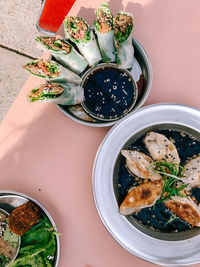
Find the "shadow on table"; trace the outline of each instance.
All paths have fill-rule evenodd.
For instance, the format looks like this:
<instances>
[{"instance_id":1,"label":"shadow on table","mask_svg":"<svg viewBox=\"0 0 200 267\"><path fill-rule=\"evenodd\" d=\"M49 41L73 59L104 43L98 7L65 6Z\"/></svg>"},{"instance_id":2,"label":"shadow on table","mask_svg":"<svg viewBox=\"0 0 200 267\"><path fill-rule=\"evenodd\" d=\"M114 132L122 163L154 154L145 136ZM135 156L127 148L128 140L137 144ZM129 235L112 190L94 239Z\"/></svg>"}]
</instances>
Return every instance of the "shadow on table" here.
<instances>
[{"instance_id":1,"label":"shadow on table","mask_svg":"<svg viewBox=\"0 0 200 267\"><path fill-rule=\"evenodd\" d=\"M108 4L109 4L109 7L114 17L115 17L118 11L124 10L133 14L134 18L135 18L134 14L140 13L140 12L142 9L140 4L136 3L129 2L125 5L123 5L122 1L111 0ZM85 19L87 23L92 26L94 23L95 18L96 20L96 13L95 15L96 9L89 7L91 8L89 8L82 6L78 12L76 16L81 17ZM58 35L64 36L64 25L62 24L57 33L58 33Z\"/></svg>"},{"instance_id":2,"label":"shadow on table","mask_svg":"<svg viewBox=\"0 0 200 267\"><path fill-rule=\"evenodd\" d=\"M62 213L67 214L70 210L70 205L77 202L76 195L80 189L79 194L83 195L87 194L91 196L90 188L93 162L95 157L96 152L101 141L108 129L98 129L79 125L66 117L59 111L55 105L47 103L45 108L39 116L30 122L25 123L19 127L13 122L8 125L14 130L9 132L7 136L0 143L0 149L6 147L3 157L0 162L1 178L1 190L12 190L22 192L35 198L42 203L46 203L45 207L58 219L58 223L61 224ZM41 105L41 103L33 103L33 113L38 104ZM59 205L67 208L59 212ZM80 162L85 162L85 168ZM81 137L86 136L85 140Z\"/></svg>"},{"instance_id":3,"label":"shadow on table","mask_svg":"<svg viewBox=\"0 0 200 267\"><path fill-rule=\"evenodd\" d=\"M134 13L138 11L138 7L139 8L139 10L141 5L137 3L132 3L131 1L124 5L122 1L111 0L107 3L109 4L109 8L111 11L114 17L115 17L118 11L126 11L134 14ZM96 9L92 8L81 7L81 8L78 13L77 16L84 18L90 25L93 25L96 18L96 13L95 15Z\"/></svg>"}]
</instances>

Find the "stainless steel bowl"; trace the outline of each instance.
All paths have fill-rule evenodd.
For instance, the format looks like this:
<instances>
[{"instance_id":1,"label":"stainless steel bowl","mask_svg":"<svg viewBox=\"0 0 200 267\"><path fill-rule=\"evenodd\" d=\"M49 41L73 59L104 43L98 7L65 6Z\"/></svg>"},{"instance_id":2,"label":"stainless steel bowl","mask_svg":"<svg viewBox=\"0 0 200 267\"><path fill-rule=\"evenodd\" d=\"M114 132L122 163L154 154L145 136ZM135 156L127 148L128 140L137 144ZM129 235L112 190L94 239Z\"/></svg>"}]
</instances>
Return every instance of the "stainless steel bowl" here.
<instances>
[{"instance_id":1,"label":"stainless steel bowl","mask_svg":"<svg viewBox=\"0 0 200 267\"><path fill-rule=\"evenodd\" d=\"M56 225L48 211L36 200L33 198L22 193L8 190L0 190L0 208L4 210L9 213L10 213L17 207L25 203L30 200L37 205L46 216L47 216L55 230L57 231L57 229ZM56 246L57 246L56 250L55 263L54 267L58 267L59 258L60 254L60 242L58 234L56 237Z\"/></svg>"},{"instance_id":2,"label":"stainless steel bowl","mask_svg":"<svg viewBox=\"0 0 200 267\"><path fill-rule=\"evenodd\" d=\"M150 61L142 45L134 38L133 37L132 41L134 48L134 56L136 60L139 64L141 68L144 79L143 82L143 88L141 94L139 94L136 102L131 112L133 112L144 104L150 92L151 87L152 83L152 69ZM114 125L117 121L111 121L103 122L99 120L93 118L84 112L84 111L81 107L81 105L78 105L70 107L66 106L58 105L57 106L62 113L66 116L75 121L79 123L87 126L98 127L105 127Z\"/></svg>"},{"instance_id":3,"label":"stainless steel bowl","mask_svg":"<svg viewBox=\"0 0 200 267\"><path fill-rule=\"evenodd\" d=\"M106 136L101 145L96 156L93 172L93 191L96 207L101 219L105 226L119 244L121 245L131 253L145 260L158 264L166 266L177 266L193 264L200 262L200 228L195 228L188 231L177 233L160 233L152 230L134 220L129 220L124 216L119 213L119 209L115 187L116 180L115 171L116 162L121 150L128 142L136 140L145 133L152 130L167 130L172 129L184 132L191 135L200 140L200 110L188 106L175 104L159 104L155 105L149 106L140 109L120 120L109 132Z\"/></svg>"}]
</instances>

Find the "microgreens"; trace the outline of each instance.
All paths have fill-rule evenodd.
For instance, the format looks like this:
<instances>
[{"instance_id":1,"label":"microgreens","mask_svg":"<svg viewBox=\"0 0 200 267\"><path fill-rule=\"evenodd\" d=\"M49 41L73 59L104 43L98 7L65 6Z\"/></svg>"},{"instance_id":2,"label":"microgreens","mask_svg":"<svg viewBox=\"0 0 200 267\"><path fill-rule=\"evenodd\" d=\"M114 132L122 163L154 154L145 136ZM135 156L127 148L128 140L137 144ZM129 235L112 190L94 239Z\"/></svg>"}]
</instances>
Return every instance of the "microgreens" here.
<instances>
[{"instance_id":1,"label":"microgreens","mask_svg":"<svg viewBox=\"0 0 200 267\"><path fill-rule=\"evenodd\" d=\"M160 174L161 175L164 182L161 196L159 200L158 199L157 204L171 198L173 196L188 197L183 193L181 191L186 188L189 184L184 184L180 185L181 180L179 176L184 170L184 168L178 164L174 163L170 163L166 161L156 161L152 163L151 163L148 168L149 169L153 167L153 171Z\"/></svg>"}]
</instances>

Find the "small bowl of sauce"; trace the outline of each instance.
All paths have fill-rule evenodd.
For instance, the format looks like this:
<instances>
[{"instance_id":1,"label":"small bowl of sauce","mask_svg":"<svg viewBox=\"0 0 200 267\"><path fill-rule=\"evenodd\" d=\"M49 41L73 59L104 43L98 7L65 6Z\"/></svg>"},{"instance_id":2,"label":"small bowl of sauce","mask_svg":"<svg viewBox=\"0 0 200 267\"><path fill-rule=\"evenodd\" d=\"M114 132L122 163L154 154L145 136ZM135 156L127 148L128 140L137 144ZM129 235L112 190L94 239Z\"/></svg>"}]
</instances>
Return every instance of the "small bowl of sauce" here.
<instances>
[{"instance_id":1,"label":"small bowl of sauce","mask_svg":"<svg viewBox=\"0 0 200 267\"><path fill-rule=\"evenodd\" d=\"M138 94L138 90L137 85L132 76L127 70L118 68L116 64L108 63L102 63L104 64L99 64L96 68L88 70L83 77L82 86L84 89L84 100L82 104L83 109L92 117L98 120L107 121L112 121L117 120L121 118L131 111L135 104L137 99Z\"/></svg>"}]
</instances>

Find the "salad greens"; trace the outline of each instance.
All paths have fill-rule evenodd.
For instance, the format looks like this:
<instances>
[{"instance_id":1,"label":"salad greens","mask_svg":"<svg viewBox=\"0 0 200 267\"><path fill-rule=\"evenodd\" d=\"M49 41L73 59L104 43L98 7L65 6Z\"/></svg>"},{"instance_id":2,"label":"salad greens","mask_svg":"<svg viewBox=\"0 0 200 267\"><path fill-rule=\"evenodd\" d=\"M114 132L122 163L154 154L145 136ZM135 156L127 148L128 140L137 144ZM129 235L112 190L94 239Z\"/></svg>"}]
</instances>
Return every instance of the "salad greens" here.
<instances>
[{"instance_id":1,"label":"salad greens","mask_svg":"<svg viewBox=\"0 0 200 267\"><path fill-rule=\"evenodd\" d=\"M0 255L0 266L6 266L10 261L8 258L1 254Z\"/></svg>"},{"instance_id":2,"label":"salad greens","mask_svg":"<svg viewBox=\"0 0 200 267\"><path fill-rule=\"evenodd\" d=\"M21 237L21 245L17 259L8 265L8 267L18 267L22 266L37 267L49 267L54 266L55 257L56 249L56 237L59 233L55 231L46 215L42 214L41 217L40 222L34 226L28 231L24 233Z\"/></svg>"}]
</instances>

